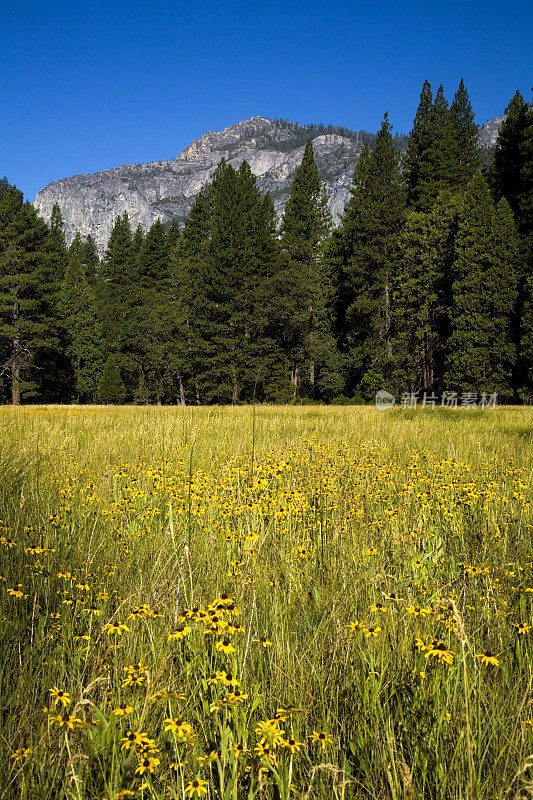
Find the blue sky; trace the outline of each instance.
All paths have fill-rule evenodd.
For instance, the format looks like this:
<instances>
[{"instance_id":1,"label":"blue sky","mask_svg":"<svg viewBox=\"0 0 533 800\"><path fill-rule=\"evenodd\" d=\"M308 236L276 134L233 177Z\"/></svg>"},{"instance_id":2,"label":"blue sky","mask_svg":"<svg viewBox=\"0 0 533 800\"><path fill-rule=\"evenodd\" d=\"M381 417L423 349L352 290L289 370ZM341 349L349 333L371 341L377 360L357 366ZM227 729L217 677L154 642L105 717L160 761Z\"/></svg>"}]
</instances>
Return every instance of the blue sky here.
<instances>
[{"instance_id":1,"label":"blue sky","mask_svg":"<svg viewBox=\"0 0 533 800\"><path fill-rule=\"evenodd\" d=\"M441 81L450 101L463 75L479 124L500 114L517 88L530 100L533 81L533 2L523 2L441 2L312 0L187 2L163 0L58 1L6 0L0 6L1 53L0 60L0 177L5 174L33 201L36 192L52 180L124 164L174 158L194 137L256 115L338 124L375 131L387 109L395 131L409 132L424 77L428 77L435 89Z\"/></svg>"}]
</instances>

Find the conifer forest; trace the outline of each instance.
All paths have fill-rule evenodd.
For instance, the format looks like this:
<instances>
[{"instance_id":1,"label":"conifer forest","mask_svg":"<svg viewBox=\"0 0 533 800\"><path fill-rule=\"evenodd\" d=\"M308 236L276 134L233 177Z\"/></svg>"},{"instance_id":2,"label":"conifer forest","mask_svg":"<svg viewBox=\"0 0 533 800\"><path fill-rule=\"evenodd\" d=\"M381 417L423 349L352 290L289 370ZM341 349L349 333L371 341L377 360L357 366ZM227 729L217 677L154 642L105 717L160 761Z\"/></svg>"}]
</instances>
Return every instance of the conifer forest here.
<instances>
[{"instance_id":1,"label":"conifer forest","mask_svg":"<svg viewBox=\"0 0 533 800\"><path fill-rule=\"evenodd\" d=\"M435 94L426 79L404 153L398 152L387 113L371 148L366 143L354 171L349 200L339 225L334 228L309 139L283 215L278 221L270 195L262 195L246 161L237 170L222 159L208 184L200 191L184 224L155 222L149 230L133 230L126 214L116 220L101 260L91 237L76 236L67 247L58 206L47 225L7 178L0 182L0 398L2 403L137 403L141 404L358 403L371 401L379 389L397 393L493 392L506 402L522 402L533 393L533 108L518 91L510 101L494 148L481 151L474 114L463 80L450 104L440 86Z\"/></svg>"}]
</instances>

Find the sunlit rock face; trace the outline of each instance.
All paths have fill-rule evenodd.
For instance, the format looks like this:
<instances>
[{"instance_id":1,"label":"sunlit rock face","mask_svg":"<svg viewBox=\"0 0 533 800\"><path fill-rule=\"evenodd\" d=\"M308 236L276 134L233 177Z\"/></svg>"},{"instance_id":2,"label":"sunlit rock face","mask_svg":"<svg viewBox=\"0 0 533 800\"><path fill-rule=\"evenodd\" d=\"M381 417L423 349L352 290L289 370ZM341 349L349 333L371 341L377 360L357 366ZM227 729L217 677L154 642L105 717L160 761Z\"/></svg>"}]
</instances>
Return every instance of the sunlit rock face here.
<instances>
[{"instance_id":1,"label":"sunlit rock face","mask_svg":"<svg viewBox=\"0 0 533 800\"><path fill-rule=\"evenodd\" d=\"M312 138L316 161L320 170L334 222L338 222L349 195L349 187L355 165L365 141L372 143L374 136L364 131L354 132L343 128L302 126L284 121L255 117L217 132L211 131L196 139L173 160L123 166L87 175L80 175L55 181L38 193L35 206L45 220L49 220L54 204L58 204L61 211L68 243L78 231L83 236L91 234L102 254L116 218L125 212L129 215L133 230L139 225L146 231L157 218L167 222L176 217L181 221L185 218L198 192L210 179L219 161L224 158L236 169L244 159L248 162L261 190L270 192L278 215L282 213L289 194L294 174L302 159L306 138ZM401 150L405 145L405 137L398 137L397 144Z\"/></svg>"}]
</instances>

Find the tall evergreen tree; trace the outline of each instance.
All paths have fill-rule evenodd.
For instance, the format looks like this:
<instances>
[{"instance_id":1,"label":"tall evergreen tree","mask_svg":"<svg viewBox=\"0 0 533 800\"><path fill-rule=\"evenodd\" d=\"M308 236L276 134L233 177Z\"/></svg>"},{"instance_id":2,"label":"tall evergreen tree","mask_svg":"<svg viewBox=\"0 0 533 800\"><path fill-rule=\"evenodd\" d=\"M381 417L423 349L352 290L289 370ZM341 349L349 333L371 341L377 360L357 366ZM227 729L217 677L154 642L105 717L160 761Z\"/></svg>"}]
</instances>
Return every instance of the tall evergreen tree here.
<instances>
[{"instance_id":1,"label":"tall evergreen tree","mask_svg":"<svg viewBox=\"0 0 533 800\"><path fill-rule=\"evenodd\" d=\"M135 307L132 311L131 332L125 345L137 373L136 399L143 401L155 400L160 404L168 384L167 371L169 342L171 338L169 307L170 277L170 250L168 238L164 225L157 219L144 237L137 256L139 282Z\"/></svg>"},{"instance_id":2,"label":"tall evergreen tree","mask_svg":"<svg viewBox=\"0 0 533 800\"><path fill-rule=\"evenodd\" d=\"M390 125L386 114L372 152L364 149L355 170L350 199L346 207L337 241L340 246L335 257L339 287L337 307L342 315L337 327L347 330L340 342L349 371L348 388L352 391L357 390L369 397L378 389L389 384L392 367L392 294L398 258L398 238L403 226L405 217L405 195L399 169L398 156L393 144Z\"/></svg>"},{"instance_id":3,"label":"tall evergreen tree","mask_svg":"<svg viewBox=\"0 0 533 800\"><path fill-rule=\"evenodd\" d=\"M477 130L472 109L462 78L452 104L449 109L441 84L432 102L431 85L426 80L420 98L420 102L409 139L405 165L409 204L418 211L430 211L440 191L456 191L464 188L479 166L479 152L477 142Z\"/></svg>"},{"instance_id":4,"label":"tall evergreen tree","mask_svg":"<svg viewBox=\"0 0 533 800\"><path fill-rule=\"evenodd\" d=\"M140 224L138 224L132 239L132 247L134 256L138 255L141 249L144 242L145 235L143 230Z\"/></svg>"},{"instance_id":5,"label":"tall evergreen tree","mask_svg":"<svg viewBox=\"0 0 533 800\"><path fill-rule=\"evenodd\" d=\"M57 284L55 271L46 251L50 231L29 202L25 203L21 192L13 188L5 192L0 204L0 338L1 370L7 376L12 404L18 404L23 396L33 397L40 382L43 363L50 352L57 350L59 344L54 305Z\"/></svg>"},{"instance_id":6,"label":"tall evergreen tree","mask_svg":"<svg viewBox=\"0 0 533 800\"><path fill-rule=\"evenodd\" d=\"M126 398L126 389L122 380L117 360L115 355L111 354L107 359L101 376L98 385L98 401L104 404L118 404L123 403Z\"/></svg>"},{"instance_id":7,"label":"tall evergreen tree","mask_svg":"<svg viewBox=\"0 0 533 800\"><path fill-rule=\"evenodd\" d=\"M101 327L107 351L117 355L117 364L122 368L122 353L127 351L133 320L132 309L138 305L139 271L137 260L134 253L131 229L129 218L126 213L116 220L110 235L100 270L101 276L97 286L97 302ZM130 378L129 391L133 392L136 387L134 372L136 367L129 361L125 366Z\"/></svg>"},{"instance_id":8,"label":"tall evergreen tree","mask_svg":"<svg viewBox=\"0 0 533 800\"><path fill-rule=\"evenodd\" d=\"M533 391L533 106L528 106L521 94L517 91L506 109L506 117L500 128L488 174L495 199L505 198L511 207L521 239L520 247L521 255L519 274L519 293L515 317L517 331L518 353L515 386L527 392Z\"/></svg>"},{"instance_id":9,"label":"tall evergreen tree","mask_svg":"<svg viewBox=\"0 0 533 800\"><path fill-rule=\"evenodd\" d=\"M96 402L98 383L103 367L103 340L98 320L95 300L84 271L77 254L75 250L70 253L69 262L61 290L60 307L67 342L66 351L71 361L74 373L76 397L81 402Z\"/></svg>"},{"instance_id":10,"label":"tall evergreen tree","mask_svg":"<svg viewBox=\"0 0 533 800\"><path fill-rule=\"evenodd\" d=\"M434 138L434 129L433 98L431 85L426 78L423 85L417 110L415 116L412 130L409 137L407 150L405 158L405 173L409 205L419 208L420 198L419 186L421 178L421 170Z\"/></svg>"},{"instance_id":11,"label":"tall evergreen tree","mask_svg":"<svg viewBox=\"0 0 533 800\"><path fill-rule=\"evenodd\" d=\"M465 187L479 168L481 164L480 148L478 142L479 129L475 121L475 115L462 77L449 110L449 119L452 127L455 144L455 170L451 178L453 182L453 187Z\"/></svg>"},{"instance_id":12,"label":"tall evergreen tree","mask_svg":"<svg viewBox=\"0 0 533 800\"><path fill-rule=\"evenodd\" d=\"M85 273L89 285L94 288L99 278L99 274L100 261L97 248L93 238L90 234L83 239L77 232L69 247L69 254L75 252Z\"/></svg>"},{"instance_id":13,"label":"tall evergreen tree","mask_svg":"<svg viewBox=\"0 0 533 800\"><path fill-rule=\"evenodd\" d=\"M489 170L489 178L496 201L505 196L513 212L519 232L527 241L533 234L533 107L529 108L521 94L517 91L506 109L506 117L500 128ZM533 250L533 246L529 243L528 251Z\"/></svg>"},{"instance_id":14,"label":"tall evergreen tree","mask_svg":"<svg viewBox=\"0 0 533 800\"><path fill-rule=\"evenodd\" d=\"M11 186L6 176L4 176L4 177L0 179L0 201L1 201L4 195L5 194L6 194L9 189L16 188L12 186Z\"/></svg>"},{"instance_id":15,"label":"tall evergreen tree","mask_svg":"<svg viewBox=\"0 0 533 800\"><path fill-rule=\"evenodd\" d=\"M512 212L507 201L503 197L496 206L493 219L491 243L492 247L491 262L485 281L487 294L486 314L490 317L489 344L489 372L486 382L486 389L512 399L513 373L516 361L516 341L514 341L513 316L518 293L518 286L520 275L520 246Z\"/></svg>"},{"instance_id":16,"label":"tall evergreen tree","mask_svg":"<svg viewBox=\"0 0 533 800\"><path fill-rule=\"evenodd\" d=\"M73 386L73 376L69 360L65 355L67 344L61 322L61 315L59 306L61 285L64 278L68 262L68 253L63 226L63 220L58 203L53 205L49 226L49 233L45 247L45 256L54 279L49 289L48 301L50 321L57 332L58 341L55 346L42 353L42 361L39 373L40 378L38 391L42 402L60 402L62 398L70 396Z\"/></svg>"},{"instance_id":17,"label":"tall evergreen tree","mask_svg":"<svg viewBox=\"0 0 533 800\"><path fill-rule=\"evenodd\" d=\"M421 155L419 167L419 180L416 188L418 201L417 206L419 210L430 211L440 191L452 187L457 170L455 168L458 158L457 143L455 139L455 131L450 119L448 105L441 84L436 93L431 115L430 130L430 138L427 148Z\"/></svg>"},{"instance_id":18,"label":"tall evergreen tree","mask_svg":"<svg viewBox=\"0 0 533 800\"><path fill-rule=\"evenodd\" d=\"M342 385L327 309L331 290L323 257L325 244L331 224L326 197L315 160L311 140L307 141L302 161L295 174L281 227L281 245L284 257L283 268L278 277L279 298L283 344L291 365L291 381L295 398L302 392L312 397L338 393Z\"/></svg>"},{"instance_id":19,"label":"tall evergreen tree","mask_svg":"<svg viewBox=\"0 0 533 800\"><path fill-rule=\"evenodd\" d=\"M491 320L489 314L488 300L492 292L487 282L491 275L493 259L493 245L492 240L494 209L489 189L482 175L478 171L467 187L459 213L454 262L452 268L452 285L453 299L450 311L452 332L448 344L448 355L445 388L449 390L482 392L491 388Z\"/></svg>"},{"instance_id":20,"label":"tall evergreen tree","mask_svg":"<svg viewBox=\"0 0 533 800\"><path fill-rule=\"evenodd\" d=\"M179 241L181 234L181 226L179 221L177 218L173 218L168 228L167 233L170 247L173 248L176 246Z\"/></svg>"},{"instance_id":21,"label":"tall evergreen tree","mask_svg":"<svg viewBox=\"0 0 533 800\"><path fill-rule=\"evenodd\" d=\"M220 164L213 177L211 196L209 244L205 266L205 285L207 289L206 324L203 337L208 343L208 359L204 361L204 391L207 397L217 398L209 387L217 387L218 399L234 402L251 398L258 391L262 392L269 374L270 349L264 339L265 308L261 307L267 296L264 291L265 282L273 276L276 255L275 232L272 202L263 199L246 161L236 170L224 163Z\"/></svg>"},{"instance_id":22,"label":"tall evergreen tree","mask_svg":"<svg viewBox=\"0 0 533 800\"><path fill-rule=\"evenodd\" d=\"M47 244L47 250L56 273L56 277L59 282L63 280L68 262L68 257L62 217L59 205L55 203L52 210L49 227L49 234Z\"/></svg>"},{"instance_id":23,"label":"tall evergreen tree","mask_svg":"<svg viewBox=\"0 0 533 800\"><path fill-rule=\"evenodd\" d=\"M207 255L209 244L212 186L208 185L199 192L185 221L181 236L171 253L171 285L170 294L172 318L174 322L175 338L172 343L172 355L171 368L175 376L179 397L182 404L189 402L199 404L203 398L201 394L201 380L208 349L208 343L205 339L205 317L207 298Z\"/></svg>"},{"instance_id":24,"label":"tall evergreen tree","mask_svg":"<svg viewBox=\"0 0 533 800\"><path fill-rule=\"evenodd\" d=\"M394 388L398 391L437 393L442 391L442 380L447 341L449 334L450 277L459 202L458 196L442 192L430 213L409 211L399 239L398 269L393 286L393 312Z\"/></svg>"}]
</instances>

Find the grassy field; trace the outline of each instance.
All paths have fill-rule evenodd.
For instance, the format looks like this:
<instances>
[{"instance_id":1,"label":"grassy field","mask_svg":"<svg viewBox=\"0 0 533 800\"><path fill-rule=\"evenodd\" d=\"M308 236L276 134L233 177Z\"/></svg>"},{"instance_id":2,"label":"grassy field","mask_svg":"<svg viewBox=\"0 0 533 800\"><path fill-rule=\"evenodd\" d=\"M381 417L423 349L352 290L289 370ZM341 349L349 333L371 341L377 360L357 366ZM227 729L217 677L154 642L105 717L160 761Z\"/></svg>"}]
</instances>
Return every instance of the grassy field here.
<instances>
[{"instance_id":1,"label":"grassy field","mask_svg":"<svg viewBox=\"0 0 533 800\"><path fill-rule=\"evenodd\" d=\"M372 407L209 408L5 407L0 409L0 798L34 800L148 798L280 798L407 798L533 798L533 549L531 499L533 409L375 411Z\"/></svg>"}]
</instances>

